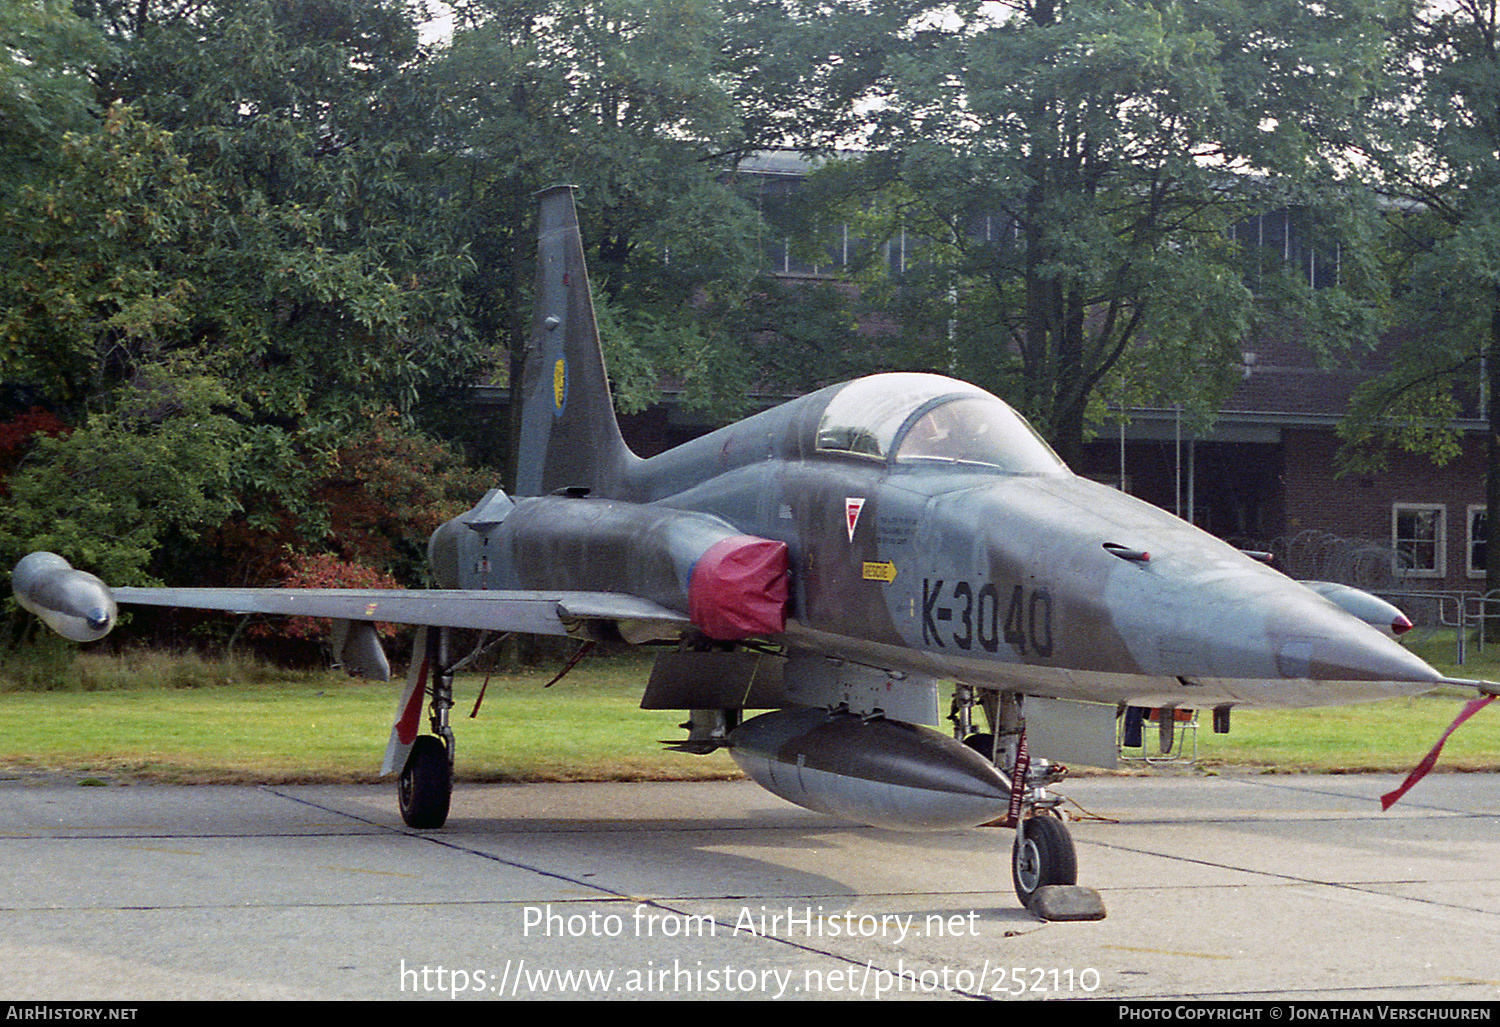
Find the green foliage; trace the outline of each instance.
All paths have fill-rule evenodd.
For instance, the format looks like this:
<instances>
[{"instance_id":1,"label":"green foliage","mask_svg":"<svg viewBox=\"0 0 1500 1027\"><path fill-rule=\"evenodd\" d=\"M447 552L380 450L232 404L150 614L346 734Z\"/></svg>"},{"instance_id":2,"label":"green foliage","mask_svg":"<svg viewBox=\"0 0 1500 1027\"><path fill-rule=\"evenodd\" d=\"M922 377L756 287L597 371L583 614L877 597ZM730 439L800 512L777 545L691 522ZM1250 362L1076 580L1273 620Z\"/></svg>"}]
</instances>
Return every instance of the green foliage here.
<instances>
[{"instance_id":1,"label":"green foliage","mask_svg":"<svg viewBox=\"0 0 1500 1027\"><path fill-rule=\"evenodd\" d=\"M460 27L427 76L448 120L434 142L446 156L438 167L462 217L460 231L471 243L476 265L464 286L477 331L498 342L509 357L506 380L519 380L530 304L536 190L558 182L575 183L593 282L598 290L611 366L624 409L637 409L659 395L651 373L684 374L689 390L708 398L724 394L714 381L696 374L721 337L700 322L698 296L739 295L754 272L757 221L748 204L723 180L713 154L743 145L743 138L722 66L722 10L713 0L680 0L672 3L614 0L586 4L480 0L459 5Z\"/></svg>"},{"instance_id":2,"label":"green foliage","mask_svg":"<svg viewBox=\"0 0 1500 1027\"><path fill-rule=\"evenodd\" d=\"M215 294L200 285L214 195L174 149L170 135L138 120L129 108L115 106L95 132L69 135L63 144L56 181L44 188L24 187L18 209L7 214L4 227L18 241L19 259L0 270L0 286L7 304L0 312L0 370L37 386L43 394L69 404L81 404L99 388L115 384L138 369L142 360L193 342L194 327ZM238 309L222 312L227 325L239 325Z\"/></svg>"},{"instance_id":3,"label":"green foliage","mask_svg":"<svg viewBox=\"0 0 1500 1027\"><path fill-rule=\"evenodd\" d=\"M94 26L79 18L63 0L9 0L0 7L0 200L8 205L20 185L44 183L52 170L50 159L63 132L86 130L95 97L87 75L95 63L105 58L109 50Z\"/></svg>"},{"instance_id":4,"label":"green foliage","mask_svg":"<svg viewBox=\"0 0 1500 1027\"><path fill-rule=\"evenodd\" d=\"M1388 234L1382 251L1392 286L1395 319L1404 329L1392 339L1384 371L1358 391L1341 431L1346 443L1341 455L1345 469L1364 473L1381 468L1391 447L1428 455L1440 463L1457 456L1463 443L1456 417L1488 411L1486 505L1500 509L1500 406L1500 274L1500 123L1494 115L1500 102L1500 12L1493 3L1470 0L1421 2L1405 5L1386 59L1385 81L1358 153L1370 176L1391 199ZM1500 589L1500 518L1489 519L1487 590Z\"/></svg>"},{"instance_id":5,"label":"green foliage","mask_svg":"<svg viewBox=\"0 0 1500 1027\"><path fill-rule=\"evenodd\" d=\"M1414 445L1443 446L1432 420L1468 397L1452 380L1476 364L1500 282L1500 175L1493 174L1495 85L1472 2L1427 6L1386 52L1385 0L1213 0L1031 0L994 4L885 0L810 6L797 0L459 0L452 40L424 49L421 4L385 0L11 0L0 14L0 373L77 430L25 434L0 516L0 556L44 545L121 582L159 576L251 584L334 565L414 583L430 527L487 485L417 426L464 432L463 396L474 381L519 381L532 297L535 191L560 180L576 183L601 327L620 409L643 410L667 383L682 403L724 420L743 412L752 389L791 392L897 365L958 373L1009 396L1066 450L1111 406L1180 402L1205 419L1234 384L1242 339L1286 318L1330 361L1384 328L1379 258L1400 269L1406 318L1446 350L1413 348L1392 366L1408 386L1397 421ZM1228 235L1242 217L1291 205L1320 244L1342 243L1339 289L1321 289ZM786 287L761 275L760 242L772 231L814 259L827 249L820 227L844 222L865 242L859 302L837 286ZM832 163L789 210L735 182L737 159L771 145L822 153L857 145L864 159ZM1371 206L1349 185L1351 148L1411 198L1389 240L1371 231ZM1409 132L1369 133L1362 114L1420 110ZM1389 390L1372 386L1364 398L1387 414Z\"/></svg>"},{"instance_id":6,"label":"green foliage","mask_svg":"<svg viewBox=\"0 0 1500 1027\"><path fill-rule=\"evenodd\" d=\"M357 577L415 588L425 583L426 544L438 525L471 506L488 482L484 475L468 468L448 447L409 428L391 411L353 419L328 440L329 448L292 448L282 454L294 467L256 479L242 467L237 482L243 511L224 521L213 533L214 561L196 572L232 584L266 584L322 574L324 587L334 587L328 577L336 563L348 569L349 588ZM301 484L294 491L275 488L290 476Z\"/></svg>"},{"instance_id":7,"label":"green foliage","mask_svg":"<svg viewBox=\"0 0 1500 1027\"><path fill-rule=\"evenodd\" d=\"M52 171L46 181L5 180L17 199L0 217L0 281L0 374L40 395L79 424L67 439L38 439L9 483L12 505L0 513L0 548L13 558L29 548L52 548L119 584L163 573L206 580L248 573L245 548L281 552L287 523L300 550L327 545L327 532L347 529L366 562L412 578L432 519L455 508L452 502L409 507L412 523L395 528L349 527L348 503L326 493L329 468L372 436L363 410L413 410L421 397L469 384L480 361L458 283L472 263L454 234L429 169L431 97L420 89L415 11L404 4L306 0L181 5L102 2L86 6L113 44L88 51L103 116L95 123L73 119L71 134L28 137L32 154ZM393 509L427 500L410 488L411 476L448 474L411 454L367 453L369 488ZM51 49L15 50L30 59L63 50L61 34ZM383 423L414 445L417 437L388 417ZM236 532L240 548L224 545L224 531ZM67 20L47 5L53 30Z\"/></svg>"},{"instance_id":8,"label":"green foliage","mask_svg":"<svg viewBox=\"0 0 1500 1027\"><path fill-rule=\"evenodd\" d=\"M837 170L853 191L866 235L877 243L906 243L905 257L871 265L871 277L888 279L918 364L950 369L1004 393L1070 456L1084 436L1086 411L1108 397L1178 401L1205 414L1225 397L1240 343L1256 320L1272 314L1245 283L1244 251L1226 241L1232 225L1251 214L1297 202L1304 183L1332 174L1323 152L1356 115L1378 53L1378 27L1357 4L1303 5L1262 0L1196 5L1108 0L1014 4L1001 18L989 10L927 22L922 45L898 50L889 67L897 80L890 103L871 113L877 150L857 171ZM1333 345L1369 340L1368 299L1326 304L1306 289L1285 291L1274 315L1318 315L1318 328Z\"/></svg>"},{"instance_id":9,"label":"green foliage","mask_svg":"<svg viewBox=\"0 0 1500 1027\"><path fill-rule=\"evenodd\" d=\"M70 434L37 437L29 461L8 479L10 501L0 510L0 558L7 567L32 550L50 550L118 585L149 583L148 564L168 532L192 538L240 508L233 485L243 441L242 428L226 410L230 398L214 378L146 376L135 387L122 391L112 409L91 415Z\"/></svg>"},{"instance_id":10,"label":"green foliage","mask_svg":"<svg viewBox=\"0 0 1500 1027\"><path fill-rule=\"evenodd\" d=\"M408 411L422 391L474 375L479 357L466 323L457 281L471 266L461 243L451 234L445 203L427 180L433 100L410 69L419 55L414 12L400 3L345 0L265 0L145 7L146 21L117 25L121 57L104 81L111 98L134 104L142 118L171 132L174 146L214 195L198 260L197 305L224 310L199 331L233 350L256 400L270 417L295 419L386 405Z\"/></svg>"}]
</instances>

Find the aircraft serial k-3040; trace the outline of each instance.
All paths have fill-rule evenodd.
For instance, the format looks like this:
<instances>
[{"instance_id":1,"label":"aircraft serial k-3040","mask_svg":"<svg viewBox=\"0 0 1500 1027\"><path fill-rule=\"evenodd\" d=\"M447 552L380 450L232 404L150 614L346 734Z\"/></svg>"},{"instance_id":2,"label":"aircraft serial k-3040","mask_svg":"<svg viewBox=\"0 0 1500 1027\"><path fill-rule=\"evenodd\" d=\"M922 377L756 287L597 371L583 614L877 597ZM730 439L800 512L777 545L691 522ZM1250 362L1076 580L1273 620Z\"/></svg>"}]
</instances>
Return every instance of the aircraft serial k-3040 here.
<instances>
[{"instance_id":1,"label":"aircraft serial k-3040","mask_svg":"<svg viewBox=\"0 0 1500 1027\"><path fill-rule=\"evenodd\" d=\"M437 829L447 818L453 775L451 628L661 644L641 706L690 711L681 750L704 753L725 746L744 771L773 793L810 809L881 827L936 831L999 821L1013 827L1012 880L1023 904L1049 918L1103 916L1096 892L1076 886L1076 855L1053 789L1067 761L1113 766L1118 716L1128 707L1212 709L1216 729L1227 730L1231 707L1320 705L1420 693L1447 680L1389 636L1410 623L1376 597L1339 586L1308 587L1155 507L1071 473L1015 411L978 387L934 374L886 373L823 389L644 460L628 450L616 423L598 339L571 187L542 193L535 321L525 364L517 498L496 490L433 534L429 554L439 590L401 591L110 587L51 553L31 553L14 570L16 598L66 638L89 642L111 630L119 603L332 617L343 664L372 678L390 677L374 622L423 625L387 750L384 773L399 773L399 807L408 826ZM938 680L955 681L951 737L927 726L940 724ZM418 733L425 706L432 733Z\"/></svg>"}]
</instances>

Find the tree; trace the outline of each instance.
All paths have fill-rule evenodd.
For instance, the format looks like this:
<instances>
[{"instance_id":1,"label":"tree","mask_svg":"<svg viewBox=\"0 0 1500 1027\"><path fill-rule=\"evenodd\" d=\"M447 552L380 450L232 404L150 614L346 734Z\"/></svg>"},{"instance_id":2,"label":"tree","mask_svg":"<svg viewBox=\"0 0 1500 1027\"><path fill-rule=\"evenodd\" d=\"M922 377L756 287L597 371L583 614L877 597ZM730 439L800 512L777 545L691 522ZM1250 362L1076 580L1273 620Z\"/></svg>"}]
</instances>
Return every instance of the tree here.
<instances>
[{"instance_id":1,"label":"tree","mask_svg":"<svg viewBox=\"0 0 1500 1027\"><path fill-rule=\"evenodd\" d=\"M94 97L88 73L109 51L95 27L76 16L62 0L15 0L0 7L0 201L9 202L20 185L43 182L50 171L50 161L64 132L88 129Z\"/></svg>"},{"instance_id":2,"label":"tree","mask_svg":"<svg viewBox=\"0 0 1500 1027\"><path fill-rule=\"evenodd\" d=\"M502 380L520 381L529 321L533 266L535 192L557 182L575 183L601 319L608 323L604 344L619 398L635 409L655 399L663 376L678 379L705 404L724 410L743 400L742 379L718 375L726 337L710 314L725 296L731 309L745 292L755 270L757 227L754 211L724 179L722 156L745 142L734 98L727 90L722 57L723 13L715 0L603 0L584 4L531 0L474 0L455 6L460 18L450 45L432 70L433 89L445 97L444 182L466 218L462 230L476 261L465 288L478 332L495 343L505 365Z\"/></svg>"},{"instance_id":3,"label":"tree","mask_svg":"<svg viewBox=\"0 0 1500 1027\"><path fill-rule=\"evenodd\" d=\"M741 154L760 149L786 149L826 155L867 144L872 127L871 113L896 102L900 64L926 56L946 36L941 24L949 18L972 15L975 3L935 4L928 0L843 0L834 4L799 0L737 0L722 6L721 75L735 101L741 126L738 148L726 153Z\"/></svg>"},{"instance_id":4,"label":"tree","mask_svg":"<svg viewBox=\"0 0 1500 1027\"><path fill-rule=\"evenodd\" d=\"M0 368L9 379L28 382L54 403L80 413L97 393L125 380L164 354L203 343L204 325L237 326L254 315L245 300L206 281L216 195L176 151L168 134L140 122L128 108L115 106L93 132L69 135L53 160L57 178L44 188L26 187L3 221L17 258L0 269Z\"/></svg>"},{"instance_id":5,"label":"tree","mask_svg":"<svg viewBox=\"0 0 1500 1027\"><path fill-rule=\"evenodd\" d=\"M192 539L239 508L235 479L245 430L224 409L233 403L216 379L202 375L154 373L142 379L108 411L91 416L74 431L37 435L25 463L7 478L7 502L0 509L0 557L11 567L25 552L52 550L118 584L149 581L149 566L166 536L176 533Z\"/></svg>"},{"instance_id":6,"label":"tree","mask_svg":"<svg viewBox=\"0 0 1500 1027\"><path fill-rule=\"evenodd\" d=\"M1390 200L1389 259L1403 331L1388 371L1361 389L1345 427L1349 467L1366 468L1380 464L1380 448L1389 444L1429 454L1440 462L1456 455L1460 443L1452 420L1464 409L1480 408L1488 418L1486 500L1489 511L1500 510L1500 283L1500 35L1500 4L1487 0L1414 0L1403 5L1388 55L1386 99L1373 110L1371 131L1357 151L1372 179ZM1500 517L1487 517L1486 591L1500 590Z\"/></svg>"},{"instance_id":7,"label":"tree","mask_svg":"<svg viewBox=\"0 0 1500 1027\"><path fill-rule=\"evenodd\" d=\"M845 175L858 202L847 210L873 238L898 248L875 269L916 331L916 362L962 373L1013 399L1068 460L1074 458L1105 396L1156 396L1209 412L1227 393L1244 339L1260 318L1300 316L1314 341L1334 345L1374 338L1378 308L1359 294L1374 282L1354 260L1345 261L1342 289L1316 290L1292 273L1249 283L1245 248L1230 239L1234 224L1257 211L1293 204L1354 213L1348 192L1323 188L1335 175L1324 145L1348 133L1379 55L1377 26L1358 2L1311 5L1271 0L1186 5L1150 0L1014 0L997 20L982 9L924 23L942 42L901 58L894 101L876 114L875 151Z\"/></svg>"},{"instance_id":8,"label":"tree","mask_svg":"<svg viewBox=\"0 0 1500 1027\"><path fill-rule=\"evenodd\" d=\"M471 380L479 365L457 284L469 260L450 230L442 199L425 181L431 145L433 98L419 90L418 10L398 0L210 0L200 3L96 1L93 14L109 31L118 57L97 75L103 100L129 106L139 122L170 133L170 145L213 196L194 255L195 307L235 307L234 323L203 315L188 329L193 338L234 354L240 378L259 416L289 423L388 403L408 412L424 388Z\"/></svg>"},{"instance_id":9,"label":"tree","mask_svg":"<svg viewBox=\"0 0 1500 1027\"><path fill-rule=\"evenodd\" d=\"M442 198L423 183L431 148L430 99L415 93L416 25L407 6L331 0L270 0L254 3L99 3L93 10L114 44L88 72L107 105L69 134L34 147L48 160L48 181L13 182L15 201L0 217L11 259L0 266L0 372L35 390L79 427L66 441L39 440L10 482L16 507L6 513L3 544L23 549L51 546L125 584L181 563L204 581L228 574L204 547L205 534L228 518L272 534L280 525L269 511L288 511L303 551L325 546L329 502L315 493L313 468L336 455L362 411L394 407L409 416L422 392L473 379L478 358L457 283L469 260L449 231ZM396 468L384 459L366 468L373 476ZM116 522L127 514L142 518L137 530Z\"/></svg>"}]
</instances>

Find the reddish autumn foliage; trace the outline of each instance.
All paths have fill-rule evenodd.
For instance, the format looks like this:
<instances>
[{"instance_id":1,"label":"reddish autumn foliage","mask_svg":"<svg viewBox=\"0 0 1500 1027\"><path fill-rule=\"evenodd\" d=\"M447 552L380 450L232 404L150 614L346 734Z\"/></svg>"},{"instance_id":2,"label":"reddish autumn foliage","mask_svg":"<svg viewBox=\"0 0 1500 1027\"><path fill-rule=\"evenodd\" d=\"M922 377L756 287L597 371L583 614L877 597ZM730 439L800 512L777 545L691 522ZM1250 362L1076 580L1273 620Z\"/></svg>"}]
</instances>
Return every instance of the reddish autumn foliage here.
<instances>
[{"instance_id":1,"label":"reddish autumn foliage","mask_svg":"<svg viewBox=\"0 0 1500 1027\"><path fill-rule=\"evenodd\" d=\"M386 569L399 576L423 565L428 538L441 523L468 508L484 494L484 476L464 466L446 446L402 429L393 411L372 418L365 430L348 438L314 491L313 498L329 510L332 538L337 549L361 564Z\"/></svg>"},{"instance_id":2,"label":"reddish autumn foliage","mask_svg":"<svg viewBox=\"0 0 1500 1027\"><path fill-rule=\"evenodd\" d=\"M34 407L6 422L0 423L0 495L4 495L8 490L5 480L17 467L30 449L38 434L57 436L68 435L73 429L50 412L38 407Z\"/></svg>"},{"instance_id":3,"label":"reddish autumn foliage","mask_svg":"<svg viewBox=\"0 0 1500 1027\"><path fill-rule=\"evenodd\" d=\"M386 589L401 587L390 575L359 564L345 562L328 553L297 554L284 564L283 588L337 588ZM294 617L256 623L247 627L245 633L252 638L280 638L319 640L329 637L332 622L324 618ZM395 637L401 629L393 625L377 624L377 631L383 638Z\"/></svg>"},{"instance_id":4,"label":"reddish autumn foliage","mask_svg":"<svg viewBox=\"0 0 1500 1027\"><path fill-rule=\"evenodd\" d=\"M306 458L312 480L306 497L325 530L312 529L308 520L269 496L245 496L247 514L221 526L213 535L225 583L259 585L279 583L287 587L382 588L421 586L428 537L441 523L468 508L484 493L486 476L465 466L448 447L403 428L394 412L373 416L332 454L311 454ZM329 624L306 618L289 620L277 618L246 628L246 634L263 639L310 639L327 637Z\"/></svg>"},{"instance_id":5,"label":"reddish autumn foliage","mask_svg":"<svg viewBox=\"0 0 1500 1027\"><path fill-rule=\"evenodd\" d=\"M305 505L319 513L315 523L272 495L243 496L246 515L220 527L214 537L223 560L226 583L258 585L280 580L289 564L288 554L328 553L344 564L369 567L409 586L420 586L428 537L440 524L473 505L487 488L485 475L468 467L445 445L404 429L393 411L372 417L331 454L313 453L304 458L309 474Z\"/></svg>"}]
</instances>

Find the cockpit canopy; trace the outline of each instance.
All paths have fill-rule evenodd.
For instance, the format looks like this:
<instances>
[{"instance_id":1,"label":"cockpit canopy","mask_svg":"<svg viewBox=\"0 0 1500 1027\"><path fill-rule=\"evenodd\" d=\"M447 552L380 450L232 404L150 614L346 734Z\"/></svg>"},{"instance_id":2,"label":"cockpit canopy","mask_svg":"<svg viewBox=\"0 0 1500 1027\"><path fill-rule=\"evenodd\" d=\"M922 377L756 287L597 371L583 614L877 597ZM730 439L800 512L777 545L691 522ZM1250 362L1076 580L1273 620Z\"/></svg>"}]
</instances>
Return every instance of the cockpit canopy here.
<instances>
[{"instance_id":1,"label":"cockpit canopy","mask_svg":"<svg viewBox=\"0 0 1500 1027\"><path fill-rule=\"evenodd\" d=\"M839 390L825 409L817 432L817 449L909 464L919 463L971 466L1011 473L1054 474L1065 472L1064 464L1032 428L1004 402L973 385L938 375L911 373L889 373L858 379Z\"/></svg>"}]
</instances>

